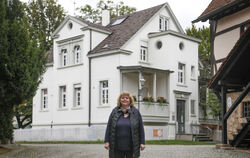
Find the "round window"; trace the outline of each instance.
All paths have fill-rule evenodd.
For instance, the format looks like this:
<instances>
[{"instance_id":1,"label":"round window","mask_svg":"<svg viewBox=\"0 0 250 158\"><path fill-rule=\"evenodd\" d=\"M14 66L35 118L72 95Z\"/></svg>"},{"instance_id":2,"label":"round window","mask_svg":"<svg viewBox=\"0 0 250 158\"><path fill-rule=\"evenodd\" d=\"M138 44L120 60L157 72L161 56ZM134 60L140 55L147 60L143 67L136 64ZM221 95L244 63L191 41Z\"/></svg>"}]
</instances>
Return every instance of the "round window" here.
<instances>
[{"instance_id":1,"label":"round window","mask_svg":"<svg viewBox=\"0 0 250 158\"><path fill-rule=\"evenodd\" d=\"M179 45L179 49L182 50L184 49L184 45L183 42L180 42Z\"/></svg>"},{"instance_id":2,"label":"round window","mask_svg":"<svg viewBox=\"0 0 250 158\"><path fill-rule=\"evenodd\" d=\"M162 45L162 42L161 41L157 41L156 46L158 49L161 49Z\"/></svg>"},{"instance_id":3,"label":"round window","mask_svg":"<svg viewBox=\"0 0 250 158\"><path fill-rule=\"evenodd\" d=\"M73 26L73 23L71 22L69 22L68 26L71 30Z\"/></svg>"}]
</instances>

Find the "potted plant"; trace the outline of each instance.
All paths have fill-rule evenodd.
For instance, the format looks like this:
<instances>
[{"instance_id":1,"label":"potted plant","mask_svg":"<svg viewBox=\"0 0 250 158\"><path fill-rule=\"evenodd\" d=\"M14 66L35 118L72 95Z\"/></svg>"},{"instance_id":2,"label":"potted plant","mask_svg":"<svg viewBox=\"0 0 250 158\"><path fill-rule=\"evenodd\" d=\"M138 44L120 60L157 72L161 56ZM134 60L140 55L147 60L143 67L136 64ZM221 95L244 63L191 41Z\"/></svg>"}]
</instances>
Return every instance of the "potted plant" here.
<instances>
[{"instance_id":1,"label":"potted plant","mask_svg":"<svg viewBox=\"0 0 250 158\"><path fill-rule=\"evenodd\" d=\"M166 99L163 97L157 97L157 102L160 103L166 103Z\"/></svg>"},{"instance_id":2,"label":"potted plant","mask_svg":"<svg viewBox=\"0 0 250 158\"><path fill-rule=\"evenodd\" d=\"M146 102L154 102L154 100L152 96L147 96L143 98L143 101Z\"/></svg>"}]
</instances>

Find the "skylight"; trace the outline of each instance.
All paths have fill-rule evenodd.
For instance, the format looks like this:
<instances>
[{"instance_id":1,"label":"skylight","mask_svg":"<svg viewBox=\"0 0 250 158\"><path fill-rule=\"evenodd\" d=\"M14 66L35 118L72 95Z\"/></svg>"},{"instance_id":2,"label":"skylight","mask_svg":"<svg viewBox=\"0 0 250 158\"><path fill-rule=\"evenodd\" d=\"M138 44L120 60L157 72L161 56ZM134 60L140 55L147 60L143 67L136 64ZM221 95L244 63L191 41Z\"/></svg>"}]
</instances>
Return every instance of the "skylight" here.
<instances>
[{"instance_id":1,"label":"skylight","mask_svg":"<svg viewBox=\"0 0 250 158\"><path fill-rule=\"evenodd\" d=\"M127 18L125 16L124 18L118 19L112 24L112 26L120 24Z\"/></svg>"}]
</instances>

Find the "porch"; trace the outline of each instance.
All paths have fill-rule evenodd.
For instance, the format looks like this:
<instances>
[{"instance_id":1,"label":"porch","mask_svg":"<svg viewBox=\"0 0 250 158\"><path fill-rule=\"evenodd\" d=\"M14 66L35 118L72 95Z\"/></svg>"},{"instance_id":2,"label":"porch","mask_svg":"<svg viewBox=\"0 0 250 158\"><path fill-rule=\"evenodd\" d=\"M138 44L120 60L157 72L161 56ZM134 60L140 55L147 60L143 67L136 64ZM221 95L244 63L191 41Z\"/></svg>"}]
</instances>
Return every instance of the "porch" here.
<instances>
[{"instance_id":1,"label":"porch","mask_svg":"<svg viewBox=\"0 0 250 158\"><path fill-rule=\"evenodd\" d=\"M170 101L169 94L169 74L174 71L151 68L140 66L121 66L117 68L120 69L121 75L121 91L129 92L133 96L135 101L135 105L139 110L143 118L144 122L152 123L156 122L157 123L167 123L169 120L170 111L169 113L169 99Z\"/></svg>"}]
</instances>

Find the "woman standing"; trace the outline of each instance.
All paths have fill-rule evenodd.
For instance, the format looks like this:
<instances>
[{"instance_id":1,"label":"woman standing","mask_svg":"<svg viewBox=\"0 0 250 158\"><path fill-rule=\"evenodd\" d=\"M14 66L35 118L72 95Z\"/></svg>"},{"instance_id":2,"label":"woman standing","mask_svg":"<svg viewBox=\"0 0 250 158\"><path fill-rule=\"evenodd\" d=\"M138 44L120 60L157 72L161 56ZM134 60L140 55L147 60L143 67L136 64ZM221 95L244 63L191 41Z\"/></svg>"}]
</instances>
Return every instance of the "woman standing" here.
<instances>
[{"instance_id":1,"label":"woman standing","mask_svg":"<svg viewBox=\"0 0 250 158\"><path fill-rule=\"evenodd\" d=\"M145 145L145 137L143 124L141 115L139 111L134 107L134 100L132 96L128 93L124 92L123 91L118 98L117 103L117 107L114 108L110 115L107 126L106 131L105 138L104 143L105 141L105 148L110 151L109 152L109 158L138 158L140 155L140 149L144 151Z\"/></svg>"}]
</instances>

